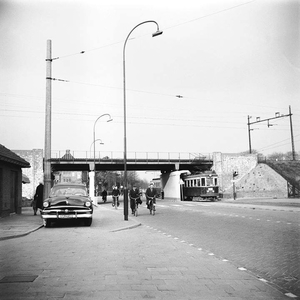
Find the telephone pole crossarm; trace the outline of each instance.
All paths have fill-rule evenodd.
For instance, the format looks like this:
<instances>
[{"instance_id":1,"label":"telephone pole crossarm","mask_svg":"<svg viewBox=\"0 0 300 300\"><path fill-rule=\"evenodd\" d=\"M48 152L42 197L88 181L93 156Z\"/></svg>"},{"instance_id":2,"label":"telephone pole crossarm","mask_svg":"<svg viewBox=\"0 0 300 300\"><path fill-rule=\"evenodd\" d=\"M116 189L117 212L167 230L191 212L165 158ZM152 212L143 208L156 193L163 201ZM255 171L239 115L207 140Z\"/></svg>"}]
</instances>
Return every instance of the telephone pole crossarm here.
<instances>
[{"instance_id":1,"label":"telephone pole crossarm","mask_svg":"<svg viewBox=\"0 0 300 300\"><path fill-rule=\"evenodd\" d=\"M256 121L250 122L251 115L250 117L248 114L248 120L247 127L248 125L249 144L249 151L250 155L252 153L251 144L251 136L250 134L251 130L255 130L253 129L251 129L251 125L259 123L266 122L268 127L273 126L269 121L285 117L289 117L290 119L290 128L291 136L292 152L292 156L294 161L295 159L295 152L294 143L293 132L292 119L291 106L289 106L289 114L285 114L280 115L279 112L277 112L275 113L275 117L263 119L262 120L258 117L257 116Z\"/></svg>"}]
</instances>

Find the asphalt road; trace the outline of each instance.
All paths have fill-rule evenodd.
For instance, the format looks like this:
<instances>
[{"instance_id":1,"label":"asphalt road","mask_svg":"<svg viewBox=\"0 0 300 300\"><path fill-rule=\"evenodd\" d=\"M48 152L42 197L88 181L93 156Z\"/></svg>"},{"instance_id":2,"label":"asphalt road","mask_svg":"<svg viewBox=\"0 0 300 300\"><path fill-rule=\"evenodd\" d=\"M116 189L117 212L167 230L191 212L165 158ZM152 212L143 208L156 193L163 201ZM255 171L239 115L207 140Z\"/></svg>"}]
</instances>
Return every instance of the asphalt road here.
<instances>
[{"instance_id":1,"label":"asphalt road","mask_svg":"<svg viewBox=\"0 0 300 300\"><path fill-rule=\"evenodd\" d=\"M168 236L181 240L205 251L210 255L214 255L228 260L236 266L244 268L256 276L268 281L278 288L300 296L300 224L299 211L282 210L272 207L263 209L228 205L218 202L170 202L158 200L156 216L151 216L146 208L140 207L138 219L145 225Z\"/></svg>"}]
</instances>

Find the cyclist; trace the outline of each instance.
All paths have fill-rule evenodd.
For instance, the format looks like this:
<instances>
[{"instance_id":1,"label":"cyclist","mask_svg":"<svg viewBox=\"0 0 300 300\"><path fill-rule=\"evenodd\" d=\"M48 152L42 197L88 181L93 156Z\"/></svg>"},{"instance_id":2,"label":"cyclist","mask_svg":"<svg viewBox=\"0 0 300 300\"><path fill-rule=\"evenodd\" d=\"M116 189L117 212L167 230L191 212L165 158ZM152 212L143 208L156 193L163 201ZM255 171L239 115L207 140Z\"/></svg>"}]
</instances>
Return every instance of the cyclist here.
<instances>
[{"instance_id":1,"label":"cyclist","mask_svg":"<svg viewBox=\"0 0 300 300\"><path fill-rule=\"evenodd\" d=\"M153 198L153 203L156 203L156 199L157 193L156 189L154 188L154 184L151 182L149 187L147 189L145 194L146 198L147 209L148 208L149 210L149 203L151 198Z\"/></svg>"},{"instance_id":2,"label":"cyclist","mask_svg":"<svg viewBox=\"0 0 300 300\"><path fill-rule=\"evenodd\" d=\"M138 204L142 204L142 202L140 198L140 194L139 189L135 186L137 185L133 185L131 190L129 192L130 202L130 206L132 211L132 215L133 213L134 215L135 207L138 207Z\"/></svg>"},{"instance_id":3,"label":"cyclist","mask_svg":"<svg viewBox=\"0 0 300 300\"><path fill-rule=\"evenodd\" d=\"M113 189L112 193L113 199L112 207L113 206L114 208L115 204L116 202L117 204L117 208L119 205L119 200L120 192L118 188L116 187L118 186L114 186Z\"/></svg>"}]
</instances>

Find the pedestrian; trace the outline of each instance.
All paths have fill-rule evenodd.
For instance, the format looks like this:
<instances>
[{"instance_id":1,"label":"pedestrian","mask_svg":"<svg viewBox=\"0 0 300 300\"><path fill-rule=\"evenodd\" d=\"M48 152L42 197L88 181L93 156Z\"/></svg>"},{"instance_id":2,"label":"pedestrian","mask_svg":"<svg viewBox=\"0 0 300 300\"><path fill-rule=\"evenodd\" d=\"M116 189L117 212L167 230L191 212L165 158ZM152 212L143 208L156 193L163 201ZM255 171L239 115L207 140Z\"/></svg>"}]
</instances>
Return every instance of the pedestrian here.
<instances>
[{"instance_id":1,"label":"pedestrian","mask_svg":"<svg viewBox=\"0 0 300 300\"><path fill-rule=\"evenodd\" d=\"M107 191L104 189L101 194L102 195L102 199L105 204L107 200Z\"/></svg>"},{"instance_id":2,"label":"pedestrian","mask_svg":"<svg viewBox=\"0 0 300 300\"><path fill-rule=\"evenodd\" d=\"M120 192L118 188L116 187L118 186L114 186L113 189L112 193L113 199L112 207L113 205L114 207L116 202L117 204L117 208L119 205L119 200Z\"/></svg>"},{"instance_id":3,"label":"pedestrian","mask_svg":"<svg viewBox=\"0 0 300 300\"><path fill-rule=\"evenodd\" d=\"M153 199L153 203L156 203L156 201L155 197L157 196L157 192L155 188L154 189L154 185L152 181L147 189L145 194L146 198L147 209L148 208L149 210L149 202L151 198Z\"/></svg>"},{"instance_id":4,"label":"pedestrian","mask_svg":"<svg viewBox=\"0 0 300 300\"><path fill-rule=\"evenodd\" d=\"M35 204L33 206L34 214L35 216L38 209L42 210L43 208L43 196L44 188L43 181L40 181L38 187L37 185L36 191L34 196L34 200Z\"/></svg>"}]
</instances>

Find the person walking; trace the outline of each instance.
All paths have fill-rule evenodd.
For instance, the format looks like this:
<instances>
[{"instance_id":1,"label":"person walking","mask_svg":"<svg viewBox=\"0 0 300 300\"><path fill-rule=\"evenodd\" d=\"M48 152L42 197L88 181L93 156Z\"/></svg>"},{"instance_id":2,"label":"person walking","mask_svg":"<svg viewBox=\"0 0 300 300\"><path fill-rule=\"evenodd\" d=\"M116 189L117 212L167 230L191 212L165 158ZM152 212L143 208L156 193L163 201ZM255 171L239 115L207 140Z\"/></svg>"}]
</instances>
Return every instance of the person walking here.
<instances>
[{"instance_id":1,"label":"person walking","mask_svg":"<svg viewBox=\"0 0 300 300\"><path fill-rule=\"evenodd\" d=\"M40 181L38 187L37 185L36 191L34 197L34 201L35 203L33 205L34 214L35 216L38 209L42 210L43 208L43 196L44 188L43 181Z\"/></svg>"},{"instance_id":2,"label":"person walking","mask_svg":"<svg viewBox=\"0 0 300 300\"><path fill-rule=\"evenodd\" d=\"M104 191L103 189L101 196L102 194L102 199L105 204L107 200L107 192L105 188Z\"/></svg>"}]
</instances>

